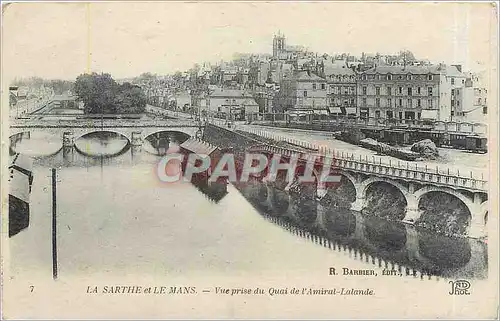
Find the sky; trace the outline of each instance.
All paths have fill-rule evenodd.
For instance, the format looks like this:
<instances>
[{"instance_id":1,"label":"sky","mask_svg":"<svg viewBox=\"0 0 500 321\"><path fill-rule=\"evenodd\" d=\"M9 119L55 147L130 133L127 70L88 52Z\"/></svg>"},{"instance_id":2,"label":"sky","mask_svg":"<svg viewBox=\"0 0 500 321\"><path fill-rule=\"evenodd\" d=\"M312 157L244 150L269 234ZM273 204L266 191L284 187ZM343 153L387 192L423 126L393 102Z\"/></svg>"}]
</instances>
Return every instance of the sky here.
<instances>
[{"instance_id":1,"label":"sky","mask_svg":"<svg viewBox=\"0 0 500 321\"><path fill-rule=\"evenodd\" d=\"M230 59L235 52L254 53L272 53L272 36L279 31L286 35L288 44L305 46L312 51L329 54L346 52L356 55L363 53L395 53L403 49L411 50L417 58L427 58L434 62L457 63L474 70L488 68L496 57L496 8L487 3L393 3L297 2L216 2L207 3L185 2L117 2L95 3L17 3L3 7L2 42L2 65L5 78L38 76L44 78L74 79L79 74L92 71L109 73L116 79L136 76L144 72L166 74L189 69L194 63L213 62Z\"/></svg>"}]
</instances>

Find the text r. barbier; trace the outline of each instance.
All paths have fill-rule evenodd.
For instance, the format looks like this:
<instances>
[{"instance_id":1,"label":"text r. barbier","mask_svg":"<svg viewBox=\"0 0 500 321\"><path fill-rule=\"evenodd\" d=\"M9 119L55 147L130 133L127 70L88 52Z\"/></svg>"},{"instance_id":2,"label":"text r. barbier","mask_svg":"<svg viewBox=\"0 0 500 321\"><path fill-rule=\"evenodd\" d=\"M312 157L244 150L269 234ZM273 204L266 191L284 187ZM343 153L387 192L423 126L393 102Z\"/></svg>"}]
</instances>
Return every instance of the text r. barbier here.
<instances>
[{"instance_id":1,"label":"text r. barbier","mask_svg":"<svg viewBox=\"0 0 500 321\"><path fill-rule=\"evenodd\" d=\"M341 270L341 275L358 276L377 276L377 274L375 270L371 269L351 269L346 267L342 267ZM329 275L338 275L339 273L335 267L330 267L329 270Z\"/></svg>"}]
</instances>

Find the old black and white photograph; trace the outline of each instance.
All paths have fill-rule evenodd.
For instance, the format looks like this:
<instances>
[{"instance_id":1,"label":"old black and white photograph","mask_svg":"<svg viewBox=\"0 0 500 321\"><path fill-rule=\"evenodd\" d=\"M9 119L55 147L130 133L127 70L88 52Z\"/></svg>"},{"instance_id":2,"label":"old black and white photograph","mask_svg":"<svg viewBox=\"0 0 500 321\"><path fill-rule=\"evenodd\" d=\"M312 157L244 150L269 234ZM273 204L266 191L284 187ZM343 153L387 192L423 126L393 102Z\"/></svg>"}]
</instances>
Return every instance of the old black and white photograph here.
<instances>
[{"instance_id":1,"label":"old black and white photograph","mask_svg":"<svg viewBox=\"0 0 500 321\"><path fill-rule=\"evenodd\" d=\"M497 318L498 306L498 69L498 2L146 2L2 2L2 316L7 319L47 318L266 319Z\"/></svg>"}]
</instances>

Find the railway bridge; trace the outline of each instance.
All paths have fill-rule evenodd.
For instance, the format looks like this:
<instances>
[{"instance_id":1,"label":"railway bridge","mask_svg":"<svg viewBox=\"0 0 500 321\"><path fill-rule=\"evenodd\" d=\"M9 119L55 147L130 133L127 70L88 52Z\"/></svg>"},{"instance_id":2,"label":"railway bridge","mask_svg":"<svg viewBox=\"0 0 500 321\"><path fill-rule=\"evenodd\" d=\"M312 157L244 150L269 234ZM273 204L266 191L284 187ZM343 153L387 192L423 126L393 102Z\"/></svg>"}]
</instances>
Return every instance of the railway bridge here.
<instances>
[{"instance_id":1,"label":"railway bridge","mask_svg":"<svg viewBox=\"0 0 500 321\"><path fill-rule=\"evenodd\" d=\"M354 155L347 156L336 154L321 148L315 152L311 152L298 149L267 144L256 144L247 150L252 153L261 153L267 155L270 160L275 154L279 154L283 160L288 161L293 157L298 160L297 166L304 166L308 162L314 164L313 173L316 180L316 198L320 200L328 194L328 187L319 178L325 161L331 162L332 171L348 180L354 186L355 194L355 199L351 206L351 210L362 211L367 205L367 190L373 184L381 182L388 184L396 188L403 196L406 204L403 222L413 224L422 216L421 200L424 195L433 192L441 192L454 196L462 202L470 214L470 221L467 234L471 237L480 238L486 235L486 226L488 211L488 182L483 178L466 177L462 175L449 173L449 171L424 169L416 167L412 168L407 164L391 164L371 162L367 159L356 159ZM293 181L288 183L285 189L289 189L295 184L300 184L296 175Z\"/></svg>"}]
</instances>

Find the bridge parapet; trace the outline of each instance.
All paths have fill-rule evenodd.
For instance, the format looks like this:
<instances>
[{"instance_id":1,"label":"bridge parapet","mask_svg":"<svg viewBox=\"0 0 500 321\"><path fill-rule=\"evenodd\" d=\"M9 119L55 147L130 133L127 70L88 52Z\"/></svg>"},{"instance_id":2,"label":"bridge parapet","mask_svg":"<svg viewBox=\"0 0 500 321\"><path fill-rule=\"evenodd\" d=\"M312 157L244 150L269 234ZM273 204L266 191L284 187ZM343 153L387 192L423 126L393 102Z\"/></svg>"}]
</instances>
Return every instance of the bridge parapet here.
<instances>
[{"instance_id":1,"label":"bridge parapet","mask_svg":"<svg viewBox=\"0 0 500 321\"><path fill-rule=\"evenodd\" d=\"M191 120L180 120L176 119L172 120L109 120L70 119L61 119L59 120L16 120L10 123L10 128L112 128L135 127L193 127L200 126L198 122Z\"/></svg>"}]
</instances>

